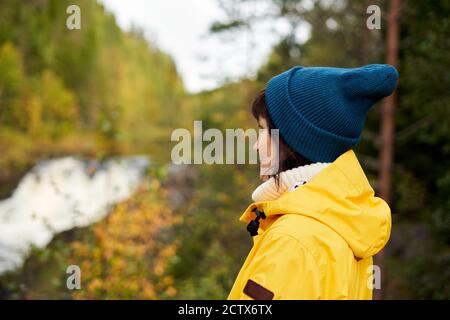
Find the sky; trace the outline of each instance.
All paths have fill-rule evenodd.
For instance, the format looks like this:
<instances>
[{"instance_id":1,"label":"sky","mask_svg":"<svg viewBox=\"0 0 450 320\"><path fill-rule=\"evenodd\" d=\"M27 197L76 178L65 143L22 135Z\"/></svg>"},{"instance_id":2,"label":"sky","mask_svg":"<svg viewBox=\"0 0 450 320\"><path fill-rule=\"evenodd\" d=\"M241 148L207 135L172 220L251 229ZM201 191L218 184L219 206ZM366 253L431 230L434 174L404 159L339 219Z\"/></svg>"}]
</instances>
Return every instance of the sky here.
<instances>
[{"instance_id":1,"label":"sky","mask_svg":"<svg viewBox=\"0 0 450 320\"><path fill-rule=\"evenodd\" d=\"M289 25L283 21L261 24L255 27L253 31L247 31L211 35L209 31L211 24L217 21L223 21L225 17L223 10L218 6L218 0L100 0L109 11L113 12L122 29L129 30L132 25L136 26L143 30L150 42L172 56L186 88L189 92L193 93L218 87L226 82L254 76L257 70L267 59L272 47L276 44L282 34L286 34L289 30ZM299 41L304 41L307 37L307 30L301 29L298 33ZM245 8L255 10L262 8Z\"/></svg>"}]
</instances>

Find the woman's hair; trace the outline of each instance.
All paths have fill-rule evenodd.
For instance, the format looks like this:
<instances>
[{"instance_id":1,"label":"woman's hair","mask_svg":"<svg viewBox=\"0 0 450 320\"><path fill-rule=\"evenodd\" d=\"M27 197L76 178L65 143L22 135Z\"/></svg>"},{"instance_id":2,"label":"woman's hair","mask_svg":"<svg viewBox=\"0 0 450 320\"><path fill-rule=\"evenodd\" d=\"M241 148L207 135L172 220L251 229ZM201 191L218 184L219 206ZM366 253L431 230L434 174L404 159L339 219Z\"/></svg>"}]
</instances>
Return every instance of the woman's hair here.
<instances>
[{"instance_id":1,"label":"woman's hair","mask_svg":"<svg viewBox=\"0 0 450 320\"><path fill-rule=\"evenodd\" d=\"M279 186L279 174L284 171L312 163L312 162L305 157L299 154L287 145L283 138L279 135L279 156L280 158L278 172L273 175L268 176L271 177L275 177L276 185ZM266 120L269 131L269 134L271 129L276 129L269 115L265 99L265 88L258 93L258 94L254 100L251 108L253 116L255 117L257 121L261 118Z\"/></svg>"}]
</instances>

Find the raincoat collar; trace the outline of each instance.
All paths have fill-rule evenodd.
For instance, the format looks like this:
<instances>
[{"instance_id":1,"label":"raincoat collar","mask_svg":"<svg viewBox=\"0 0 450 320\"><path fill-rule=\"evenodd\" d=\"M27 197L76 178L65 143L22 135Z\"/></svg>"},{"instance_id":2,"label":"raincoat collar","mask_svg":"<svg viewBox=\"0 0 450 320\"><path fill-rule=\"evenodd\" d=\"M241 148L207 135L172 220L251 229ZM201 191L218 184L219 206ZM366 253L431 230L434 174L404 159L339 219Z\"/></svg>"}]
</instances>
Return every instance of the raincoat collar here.
<instances>
[{"instance_id":1,"label":"raincoat collar","mask_svg":"<svg viewBox=\"0 0 450 320\"><path fill-rule=\"evenodd\" d=\"M260 233L265 231L276 220L281 216L287 214L294 214L306 216L317 220L326 225L340 235L350 246L356 257L363 258L374 255L384 247L390 236L391 224L391 215L390 208L383 199L374 196L374 191L370 185L362 168L353 150L350 149L335 160L305 184L292 191L286 191L277 200L255 202L249 205L241 216L240 221L247 223L256 218L255 208L265 213L266 218L259 221Z\"/></svg>"}]
</instances>

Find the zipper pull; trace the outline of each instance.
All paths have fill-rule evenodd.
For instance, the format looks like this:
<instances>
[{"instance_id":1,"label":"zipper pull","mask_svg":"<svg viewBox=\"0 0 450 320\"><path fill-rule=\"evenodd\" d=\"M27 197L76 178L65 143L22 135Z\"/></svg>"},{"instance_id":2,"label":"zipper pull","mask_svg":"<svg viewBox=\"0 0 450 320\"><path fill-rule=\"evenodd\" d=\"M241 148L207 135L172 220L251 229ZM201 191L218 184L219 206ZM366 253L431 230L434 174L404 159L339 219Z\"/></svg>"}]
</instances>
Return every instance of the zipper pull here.
<instances>
[{"instance_id":1,"label":"zipper pull","mask_svg":"<svg viewBox=\"0 0 450 320\"><path fill-rule=\"evenodd\" d=\"M253 211L256 215L256 218L250 222L247 226L247 230L250 234L252 237L258 235L258 231L260 223L259 221L261 217L262 218L265 219L266 217L266 216L263 211L260 211L256 208L254 208Z\"/></svg>"}]
</instances>

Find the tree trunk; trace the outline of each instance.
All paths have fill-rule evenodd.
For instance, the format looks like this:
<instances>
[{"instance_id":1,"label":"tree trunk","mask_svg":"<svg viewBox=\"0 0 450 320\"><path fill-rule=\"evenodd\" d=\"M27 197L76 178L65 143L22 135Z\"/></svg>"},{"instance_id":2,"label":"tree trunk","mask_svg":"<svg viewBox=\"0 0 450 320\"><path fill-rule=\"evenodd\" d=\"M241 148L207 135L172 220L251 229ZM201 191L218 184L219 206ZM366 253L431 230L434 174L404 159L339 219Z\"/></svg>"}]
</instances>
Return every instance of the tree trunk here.
<instances>
[{"instance_id":1,"label":"tree trunk","mask_svg":"<svg viewBox=\"0 0 450 320\"><path fill-rule=\"evenodd\" d=\"M381 130L381 135L382 145L380 157L379 188L380 195L389 205L391 202L391 179L394 145L394 139L395 125L394 118L397 96L395 91L393 94L385 99L382 109ZM391 0L390 5L388 21L387 40L387 63L392 65L397 68L398 64L399 28L399 18L400 0ZM376 257L375 263L378 265L381 271L381 289L374 289L374 299L380 300L385 296L384 292L386 281L386 270L384 261L385 255L385 250L382 250Z\"/></svg>"}]
</instances>

